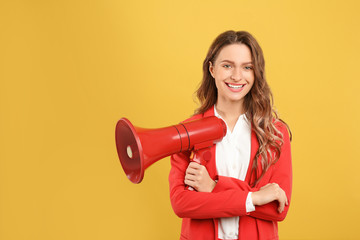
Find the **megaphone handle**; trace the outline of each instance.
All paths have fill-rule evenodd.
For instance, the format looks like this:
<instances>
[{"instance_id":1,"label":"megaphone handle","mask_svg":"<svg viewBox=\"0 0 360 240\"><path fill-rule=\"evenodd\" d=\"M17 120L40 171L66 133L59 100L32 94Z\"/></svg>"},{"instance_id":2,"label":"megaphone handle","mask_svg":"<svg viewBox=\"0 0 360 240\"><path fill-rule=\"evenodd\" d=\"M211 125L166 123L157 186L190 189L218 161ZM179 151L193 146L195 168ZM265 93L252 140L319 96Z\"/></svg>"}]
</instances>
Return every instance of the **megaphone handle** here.
<instances>
[{"instance_id":1,"label":"megaphone handle","mask_svg":"<svg viewBox=\"0 0 360 240\"><path fill-rule=\"evenodd\" d=\"M191 153L189 159L190 157L190 162L195 162L201 165L206 165L209 160L210 162L212 155L208 147L204 148L195 150L195 148ZM193 187L188 186L186 187L190 190L196 190L192 188Z\"/></svg>"},{"instance_id":2,"label":"megaphone handle","mask_svg":"<svg viewBox=\"0 0 360 240\"><path fill-rule=\"evenodd\" d=\"M190 162L194 162L194 155L194 151L192 151L189 158L190 160ZM191 191L194 191L195 189L193 187L189 186L187 186L187 189ZM196 162L200 164L200 162L195 161Z\"/></svg>"},{"instance_id":3,"label":"megaphone handle","mask_svg":"<svg viewBox=\"0 0 360 240\"><path fill-rule=\"evenodd\" d=\"M207 159L205 160L201 160L199 155L201 154L195 154L195 152L200 151L202 150L193 150L191 153L190 158L190 162L195 162L201 165L204 165L205 164ZM193 187L189 186L188 185L188 190L192 190L190 191L196 190ZM205 156L209 157L208 155ZM206 152L209 153L211 152Z\"/></svg>"}]
</instances>

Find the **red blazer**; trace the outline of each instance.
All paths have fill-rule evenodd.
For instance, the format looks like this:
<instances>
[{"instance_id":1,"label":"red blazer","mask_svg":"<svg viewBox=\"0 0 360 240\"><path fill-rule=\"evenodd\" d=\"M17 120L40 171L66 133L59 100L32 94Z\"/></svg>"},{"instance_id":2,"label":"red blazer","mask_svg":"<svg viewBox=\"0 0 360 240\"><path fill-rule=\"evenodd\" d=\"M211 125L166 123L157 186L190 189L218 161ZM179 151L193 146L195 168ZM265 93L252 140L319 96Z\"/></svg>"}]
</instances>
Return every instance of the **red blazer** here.
<instances>
[{"instance_id":1,"label":"red blazer","mask_svg":"<svg viewBox=\"0 0 360 240\"><path fill-rule=\"evenodd\" d=\"M283 220L287 213L289 206L285 206L285 210L279 214L277 210L279 204L275 201L262 206L257 206L255 211L247 214L245 204L249 191L255 192L261 187L269 183L277 183L285 192L290 203L292 184L292 177L291 154L289 135L286 126L280 122L275 125L282 133L284 137L284 144L282 145L280 158L275 164L271 166L259 183L253 188L249 186L250 178L250 172L259 143L253 130L251 134L251 152L249 168L244 182L230 177L218 176L216 168L215 153L215 145L210 148L213 157L205 165L211 178L218 181L215 187L211 193L191 191L187 189L184 183L185 173L189 163L190 152L175 154L171 156L171 170L169 176L171 204L176 215L183 219L180 239L201 240L212 240L218 239L218 218L227 217L240 216L239 225L239 240L266 239L278 239L278 229L277 222ZM208 111L201 115L196 115L188 120L198 119L202 117L210 116L214 116L214 109L210 108ZM259 161L258 166L262 166Z\"/></svg>"}]
</instances>

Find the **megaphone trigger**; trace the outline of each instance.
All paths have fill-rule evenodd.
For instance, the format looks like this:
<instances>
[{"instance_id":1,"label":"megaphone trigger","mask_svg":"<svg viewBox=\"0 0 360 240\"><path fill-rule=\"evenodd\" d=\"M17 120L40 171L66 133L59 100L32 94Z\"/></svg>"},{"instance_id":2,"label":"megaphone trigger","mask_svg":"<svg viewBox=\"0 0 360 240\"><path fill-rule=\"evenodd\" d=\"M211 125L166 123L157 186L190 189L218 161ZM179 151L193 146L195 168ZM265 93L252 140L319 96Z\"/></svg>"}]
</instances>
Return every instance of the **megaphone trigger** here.
<instances>
[{"instance_id":1,"label":"megaphone trigger","mask_svg":"<svg viewBox=\"0 0 360 240\"><path fill-rule=\"evenodd\" d=\"M193 160L194 156L194 151L191 151L190 158L189 156L190 162L191 162L195 161Z\"/></svg>"}]
</instances>

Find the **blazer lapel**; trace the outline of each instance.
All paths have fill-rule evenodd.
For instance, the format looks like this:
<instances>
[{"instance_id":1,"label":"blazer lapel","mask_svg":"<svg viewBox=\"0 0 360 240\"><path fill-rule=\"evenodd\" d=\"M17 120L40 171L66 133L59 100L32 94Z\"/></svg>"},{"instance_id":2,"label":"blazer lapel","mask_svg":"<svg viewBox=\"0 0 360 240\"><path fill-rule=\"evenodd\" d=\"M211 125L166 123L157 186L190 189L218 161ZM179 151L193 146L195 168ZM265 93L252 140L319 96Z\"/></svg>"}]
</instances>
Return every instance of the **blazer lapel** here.
<instances>
[{"instance_id":1,"label":"blazer lapel","mask_svg":"<svg viewBox=\"0 0 360 240\"><path fill-rule=\"evenodd\" d=\"M215 179L217 175L216 162L215 157L216 159L216 145L214 144L213 146L209 148L209 150L211 153L211 158L208 162L206 166L207 169L210 177L214 179ZM214 116L215 115L214 111L214 107L215 106L211 107L203 114L203 118L204 117Z\"/></svg>"},{"instance_id":2,"label":"blazer lapel","mask_svg":"<svg viewBox=\"0 0 360 240\"><path fill-rule=\"evenodd\" d=\"M251 149L250 160L246 176L245 181L248 183L250 183L250 175L256 153L259 147L259 144L257 139L256 134L254 130L252 130L251 133Z\"/></svg>"}]
</instances>

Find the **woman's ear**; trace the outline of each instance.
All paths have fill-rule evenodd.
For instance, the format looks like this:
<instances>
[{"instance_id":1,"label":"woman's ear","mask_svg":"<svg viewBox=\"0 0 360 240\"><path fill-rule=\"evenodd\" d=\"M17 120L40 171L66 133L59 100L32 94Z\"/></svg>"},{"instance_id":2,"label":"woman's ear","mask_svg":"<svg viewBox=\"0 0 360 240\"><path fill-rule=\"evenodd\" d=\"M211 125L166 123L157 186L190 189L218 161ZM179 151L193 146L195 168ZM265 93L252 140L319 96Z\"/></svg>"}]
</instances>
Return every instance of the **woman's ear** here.
<instances>
[{"instance_id":1,"label":"woman's ear","mask_svg":"<svg viewBox=\"0 0 360 240\"><path fill-rule=\"evenodd\" d=\"M213 68L214 68L212 63L213 62L209 61L209 71L212 77L214 78L213 73Z\"/></svg>"}]
</instances>

